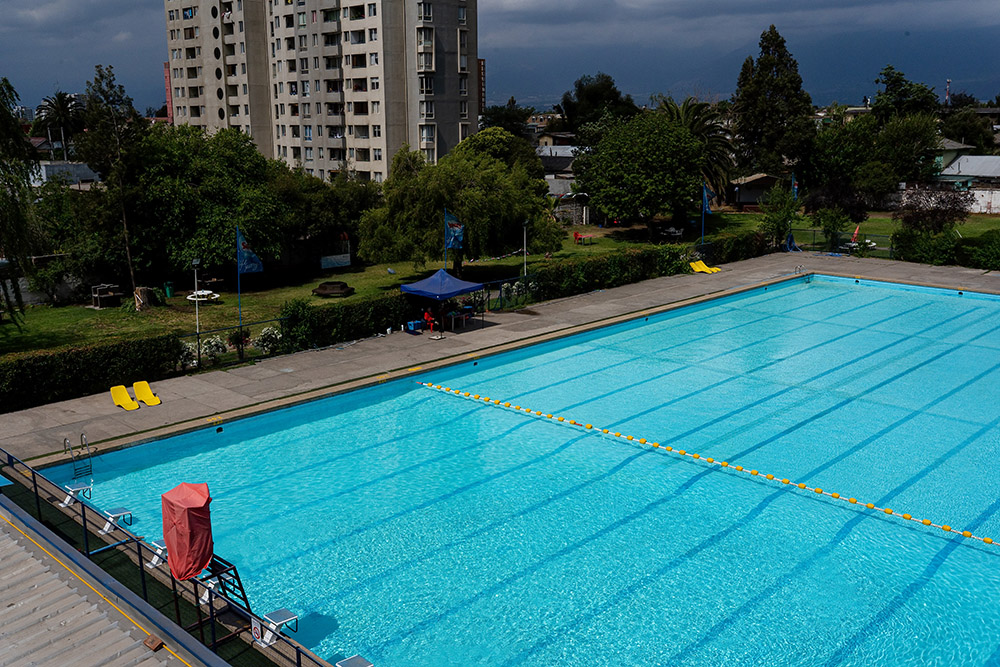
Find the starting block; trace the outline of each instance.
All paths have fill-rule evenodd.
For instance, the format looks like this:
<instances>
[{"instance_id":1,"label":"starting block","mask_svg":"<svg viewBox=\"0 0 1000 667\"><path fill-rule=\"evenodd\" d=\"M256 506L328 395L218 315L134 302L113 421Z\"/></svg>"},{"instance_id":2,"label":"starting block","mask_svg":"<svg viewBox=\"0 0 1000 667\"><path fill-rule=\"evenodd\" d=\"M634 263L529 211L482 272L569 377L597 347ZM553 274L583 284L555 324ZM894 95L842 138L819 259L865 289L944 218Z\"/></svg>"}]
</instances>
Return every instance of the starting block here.
<instances>
[{"instance_id":1,"label":"starting block","mask_svg":"<svg viewBox=\"0 0 1000 667\"><path fill-rule=\"evenodd\" d=\"M65 499L58 505L61 507L68 507L76 502L80 496L87 499L91 499L92 483L88 482L74 482L64 486L67 493Z\"/></svg>"},{"instance_id":2,"label":"starting block","mask_svg":"<svg viewBox=\"0 0 1000 667\"><path fill-rule=\"evenodd\" d=\"M131 527L133 519L131 510L123 507L117 507L103 512L107 518L105 526L98 532L103 535L113 532L118 526L119 518L127 525Z\"/></svg>"}]
</instances>

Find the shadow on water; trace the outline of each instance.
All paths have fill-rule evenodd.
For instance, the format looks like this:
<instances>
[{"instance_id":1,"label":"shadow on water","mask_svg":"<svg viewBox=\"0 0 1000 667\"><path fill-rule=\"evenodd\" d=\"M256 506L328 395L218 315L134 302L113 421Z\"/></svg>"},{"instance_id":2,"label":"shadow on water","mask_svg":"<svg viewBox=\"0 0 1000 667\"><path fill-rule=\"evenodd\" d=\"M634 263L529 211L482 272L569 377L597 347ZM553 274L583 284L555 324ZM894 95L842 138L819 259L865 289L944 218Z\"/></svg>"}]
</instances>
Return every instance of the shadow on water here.
<instances>
[{"instance_id":1,"label":"shadow on water","mask_svg":"<svg viewBox=\"0 0 1000 667\"><path fill-rule=\"evenodd\" d=\"M336 632L339 628L339 622L336 617L316 612L310 612L299 619L298 632L288 634L302 645L308 647L316 647L328 636Z\"/></svg>"}]
</instances>

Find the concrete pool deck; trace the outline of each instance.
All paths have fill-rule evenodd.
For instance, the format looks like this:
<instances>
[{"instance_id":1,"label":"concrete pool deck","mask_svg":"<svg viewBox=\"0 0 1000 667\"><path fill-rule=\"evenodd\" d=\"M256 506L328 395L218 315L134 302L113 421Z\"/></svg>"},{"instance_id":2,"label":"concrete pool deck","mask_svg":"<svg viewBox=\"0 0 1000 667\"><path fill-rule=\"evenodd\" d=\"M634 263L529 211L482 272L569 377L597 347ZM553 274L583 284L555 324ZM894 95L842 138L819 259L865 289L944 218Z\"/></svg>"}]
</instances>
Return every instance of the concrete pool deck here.
<instances>
[{"instance_id":1,"label":"concrete pool deck","mask_svg":"<svg viewBox=\"0 0 1000 667\"><path fill-rule=\"evenodd\" d=\"M482 330L476 321L465 330L447 333L443 340L401 333L261 360L251 365L222 369L155 382L152 387L164 403L127 413L113 404L108 392L0 415L0 447L20 458L41 465L61 457L63 437L76 446L85 432L95 452L126 446L391 379L468 359L603 325L701 299L716 297L804 272L846 276L1000 294L1000 273L960 267L938 267L887 260L806 253L780 253L725 265L721 273L676 275L536 304L522 310L487 314Z\"/></svg>"}]
</instances>

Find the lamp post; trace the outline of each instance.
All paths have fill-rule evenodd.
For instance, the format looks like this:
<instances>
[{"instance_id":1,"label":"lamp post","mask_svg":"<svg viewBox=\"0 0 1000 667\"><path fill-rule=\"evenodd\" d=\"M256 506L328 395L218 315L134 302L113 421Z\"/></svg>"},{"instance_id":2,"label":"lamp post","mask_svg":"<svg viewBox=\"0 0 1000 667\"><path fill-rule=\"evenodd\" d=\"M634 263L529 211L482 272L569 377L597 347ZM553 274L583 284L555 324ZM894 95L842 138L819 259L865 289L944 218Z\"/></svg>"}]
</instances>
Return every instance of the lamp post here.
<instances>
[{"instance_id":1,"label":"lamp post","mask_svg":"<svg viewBox=\"0 0 1000 667\"><path fill-rule=\"evenodd\" d=\"M526 235L529 222L526 218L523 223L523 244L522 248L523 256L523 266L524 276L527 277L526 252Z\"/></svg>"},{"instance_id":2,"label":"lamp post","mask_svg":"<svg viewBox=\"0 0 1000 667\"><path fill-rule=\"evenodd\" d=\"M197 351L198 367L200 368L201 355L200 338L200 327L198 283L198 275L197 273L200 262L200 258L194 258L191 263L194 271L194 290L193 299L195 303L196 315L196 331Z\"/></svg>"}]
</instances>

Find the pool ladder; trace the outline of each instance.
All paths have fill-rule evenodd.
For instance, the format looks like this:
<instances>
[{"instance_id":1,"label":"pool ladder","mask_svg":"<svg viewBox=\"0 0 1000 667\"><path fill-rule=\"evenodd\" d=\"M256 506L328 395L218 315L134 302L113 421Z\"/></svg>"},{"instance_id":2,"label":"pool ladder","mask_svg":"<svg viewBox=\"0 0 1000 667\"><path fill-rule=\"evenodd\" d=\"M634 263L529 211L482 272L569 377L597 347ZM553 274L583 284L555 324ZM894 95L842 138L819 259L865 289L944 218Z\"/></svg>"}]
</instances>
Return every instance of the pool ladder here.
<instances>
[{"instance_id":1,"label":"pool ladder","mask_svg":"<svg viewBox=\"0 0 1000 667\"><path fill-rule=\"evenodd\" d=\"M73 465L73 479L75 480L83 477L92 476L92 454L85 433L80 433L80 445L75 452L68 438L64 438L64 451L69 454Z\"/></svg>"}]
</instances>

